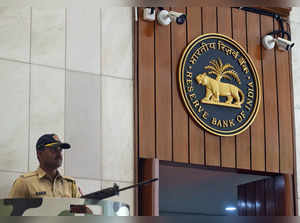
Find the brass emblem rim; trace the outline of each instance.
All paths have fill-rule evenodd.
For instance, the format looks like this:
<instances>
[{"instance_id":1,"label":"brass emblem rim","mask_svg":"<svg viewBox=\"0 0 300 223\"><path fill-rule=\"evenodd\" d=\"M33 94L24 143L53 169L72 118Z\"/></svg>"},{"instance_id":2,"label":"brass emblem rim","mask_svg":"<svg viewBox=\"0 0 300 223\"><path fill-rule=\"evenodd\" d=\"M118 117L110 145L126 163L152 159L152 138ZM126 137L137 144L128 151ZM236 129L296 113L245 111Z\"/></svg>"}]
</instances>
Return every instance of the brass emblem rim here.
<instances>
[{"instance_id":1,"label":"brass emblem rim","mask_svg":"<svg viewBox=\"0 0 300 223\"><path fill-rule=\"evenodd\" d=\"M243 48L239 43L227 36L222 34L216 33L207 33L197 37L189 43L183 52L179 63L178 74L179 87L180 91L185 107L196 122L207 131L213 134L220 136L234 136L240 134L248 129L250 125L254 122L259 110L261 99L261 86L259 76L257 70L251 57ZM256 85L256 94L257 100L255 100L255 104L250 115L245 123L238 128L230 131L225 131L214 129L209 126L200 119L195 113L191 106L186 94L184 89L183 82L184 75L183 70L185 64L188 56L194 45L196 45L199 41L203 41L210 38L214 38L227 41L228 42L238 49L248 63L250 67L251 73Z\"/></svg>"}]
</instances>

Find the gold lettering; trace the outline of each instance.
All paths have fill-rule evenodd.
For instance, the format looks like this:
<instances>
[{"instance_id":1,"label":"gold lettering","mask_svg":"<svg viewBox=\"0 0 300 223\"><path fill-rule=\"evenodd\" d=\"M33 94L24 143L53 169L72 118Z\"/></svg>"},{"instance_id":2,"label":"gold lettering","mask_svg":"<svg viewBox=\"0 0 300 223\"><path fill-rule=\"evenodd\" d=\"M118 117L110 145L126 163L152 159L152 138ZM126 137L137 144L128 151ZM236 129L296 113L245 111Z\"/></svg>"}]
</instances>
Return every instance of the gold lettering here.
<instances>
[{"instance_id":1,"label":"gold lettering","mask_svg":"<svg viewBox=\"0 0 300 223\"><path fill-rule=\"evenodd\" d=\"M188 79L189 78L192 78L192 72L187 71L186 75Z\"/></svg>"},{"instance_id":2,"label":"gold lettering","mask_svg":"<svg viewBox=\"0 0 300 223\"><path fill-rule=\"evenodd\" d=\"M192 64L195 64L197 60L198 59L194 57L194 55L190 58L189 62Z\"/></svg>"},{"instance_id":3,"label":"gold lettering","mask_svg":"<svg viewBox=\"0 0 300 223\"><path fill-rule=\"evenodd\" d=\"M213 117L211 122L213 125L217 125L217 121L216 118Z\"/></svg>"},{"instance_id":4,"label":"gold lettering","mask_svg":"<svg viewBox=\"0 0 300 223\"><path fill-rule=\"evenodd\" d=\"M217 120L214 116L211 121L211 125L212 124L216 126L226 128L235 126L234 119L228 120ZM205 113L209 114L206 112L205 112Z\"/></svg>"},{"instance_id":5,"label":"gold lettering","mask_svg":"<svg viewBox=\"0 0 300 223\"><path fill-rule=\"evenodd\" d=\"M208 44L210 46L208 47L215 50L216 48L216 43L214 42L212 42Z\"/></svg>"},{"instance_id":6,"label":"gold lettering","mask_svg":"<svg viewBox=\"0 0 300 223\"><path fill-rule=\"evenodd\" d=\"M248 89L248 97L250 98L254 98L254 94L253 87L254 89L253 84L253 82L249 82L251 83L248 83L249 88Z\"/></svg>"},{"instance_id":7,"label":"gold lettering","mask_svg":"<svg viewBox=\"0 0 300 223\"><path fill-rule=\"evenodd\" d=\"M248 94L247 94L249 98L254 98L254 92L249 89Z\"/></svg>"},{"instance_id":8,"label":"gold lettering","mask_svg":"<svg viewBox=\"0 0 300 223\"><path fill-rule=\"evenodd\" d=\"M199 47L201 53L207 52L209 50L208 45L204 42L202 42L201 45L200 49Z\"/></svg>"},{"instance_id":9,"label":"gold lettering","mask_svg":"<svg viewBox=\"0 0 300 223\"><path fill-rule=\"evenodd\" d=\"M251 99L247 98L247 100L246 104L250 106L251 108L253 104L252 105L253 101Z\"/></svg>"},{"instance_id":10,"label":"gold lettering","mask_svg":"<svg viewBox=\"0 0 300 223\"><path fill-rule=\"evenodd\" d=\"M243 67L243 72L244 70L245 74L248 74L249 72L249 70L247 66L245 64Z\"/></svg>"},{"instance_id":11,"label":"gold lettering","mask_svg":"<svg viewBox=\"0 0 300 223\"><path fill-rule=\"evenodd\" d=\"M227 120L223 120L223 127L228 127L228 121Z\"/></svg>"},{"instance_id":12,"label":"gold lettering","mask_svg":"<svg viewBox=\"0 0 300 223\"><path fill-rule=\"evenodd\" d=\"M200 50L200 48L199 48L195 51L194 55L197 55L197 59L199 55L200 56L202 54Z\"/></svg>"},{"instance_id":13,"label":"gold lettering","mask_svg":"<svg viewBox=\"0 0 300 223\"><path fill-rule=\"evenodd\" d=\"M200 104L198 100L194 101L193 103L195 107L196 108L200 106Z\"/></svg>"},{"instance_id":14,"label":"gold lettering","mask_svg":"<svg viewBox=\"0 0 300 223\"><path fill-rule=\"evenodd\" d=\"M237 120L239 123L243 120L241 116L241 115L239 115L237 116Z\"/></svg>"},{"instance_id":15,"label":"gold lettering","mask_svg":"<svg viewBox=\"0 0 300 223\"><path fill-rule=\"evenodd\" d=\"M204 112L204 109L201 105L198 110L198 111L200 114L203 110Z\"/></svg>"},{"instance_id":16,"label":"gold lettering","mask_svg":"<svg viewBox=\"0 0 300 223\"><path fill-rule=\"evenodd\" d=\"M225 51L226 55L231 55L232 54L232 50L229 46L228 48L225 48Z\"/></svg>"},{"instance_id":17,"label":"gold lettering","mask_svg":"<svg viewBox=\"0 0 300 223\"><path fill-rule=\"evenodd\" d=\"M218 41L218 49L224 51L224 50L226 46L225 45L222 41Z\"/></svg>"},{"instance_id":18,"label":"gold lettering","mask_svg":"<svg viewBox=\"0 0 300 223\"><path fill-rule=\"evenodd\" d=\"M247 105L245 105L246 109L249 111L250 111L250 107Z\"/></svg>"},{"instance_id":19,"label":"gold lettering","mask_svg":"<svg viewBox=\"0 0 300 223\"><path fill-rule=\"evenodd\" d=\"M246 117L245 113L243 112L245 111L241 111L240 115L244 118Z\"/></svg>"},{"instance_id":20,"label":"gold lettering","mask_svg":"<svg viewBox=\"0 0 300 223\"><path fill-rule=\"evenodd\" d=\"M217 125L218 127L222 127L222 123L221 120L218 120Z\"/></svg>"},{"instance_id":21,"label":"gold lettering","mask_svg":"<svg viewBox=\"0 0 300 223\"><path fill-rule=\"evenodd\" d=\"M191 100L195 99L196 98L196 94L194 93L189 95Z\"/></svg>"},{"instance_id":22,"label":"gold lettering","mask_svg":"<svg viewBox=\"0 0 300 223\"><path fill-rule=\"evenodd\" d=\"M241 56L238 60L240 65L242 66L242 65L246 64L246 62L244 58L242 57Z\"/></svg>"},{"instance_id":23,"label":"gold lettering","mask_svg":"<svg viewBox=\"0 0 300 223\"><path fill-rule=\"evenodd\" d=\"M242 111L237 117L236 116L237 120L239 123L242 122L245 117L246 117L244 111Z\"/></svg>"},{"instance_id":24,"label":"gold lettering","mask_svg":"<svg viewBox=\"0 0 300 223\"><path fill-rule=\"evenodd\" d=\"M234 52L233 50L232 55L236 60L239 54L239 52L235 51Z\"/></svg>"},{"instance_id":25,"label":"gold lettering","mask_svg":"<svg viewBox=\"0 0 300 223\"><path fill-rule=\"evenodd\" d=\"M186 81L187 85L191 85L192 81L191 79L187 79Z\"/></svg>"},{"instance_id":26,"label":"gold lettering","mask_svg":"<svg viewBox=\"0 0 300 223\"><path fill-rule=\"evenodd\" d=\"M202 116L205 120L206 119L208 118L208 112L205 111Z\"/></svg>"},{"instance_id":27,"label":"gold lettering","mask_svg":"<svg viewBox=\"0 0 300 223\"><path fill-rule=\"evenodd\" d=\"M191 86L188 87L188 92L192 92L193 91L193 87Z\"/></svg>"}]
</instances>

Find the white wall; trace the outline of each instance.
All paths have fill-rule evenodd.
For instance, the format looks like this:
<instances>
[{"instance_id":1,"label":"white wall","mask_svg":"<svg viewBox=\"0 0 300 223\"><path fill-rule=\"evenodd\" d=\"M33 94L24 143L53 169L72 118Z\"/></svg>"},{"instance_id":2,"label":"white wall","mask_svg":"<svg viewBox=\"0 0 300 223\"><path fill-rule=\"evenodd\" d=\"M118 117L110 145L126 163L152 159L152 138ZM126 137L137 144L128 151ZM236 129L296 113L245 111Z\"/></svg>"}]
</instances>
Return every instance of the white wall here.
<instances>
[{"instance_id":1,"label":"white wall","mask_svg":"<svg viewBox=\"0 0 300 223\"><path fill-rule=\"evenodd\" d=\"M295 125L296 147L296 152L297 174L297 181L298 189L297 187L298 193L297 197L298 201L298 209L300 214L300 205L299 200L300 196L300 165L298 165L300 162L300 94L297 90L300 86L300 31L300 8L298 7L293 7L290 15L291 37L293 42L294 40L295 44L295 45L292 50L292 67L293 77L294 99L294 103L295 121Z\"/></svg>"},{"instance_id":2,"label":"white wall","mask_svg":"<svg viewBox=\"0 0 300 223\"><path fill-rule=\"evenodd\" d=\"M40 9L27 7L19 9L5 8L0 8L0 99L1 103L0 128L0 181L0 197L6 197L15 178L25 172L35 170L38 166L35 151L35 143L41 134L54 132L72 145L72 150L65 152L64 166L60 169L66 175L75 177L83 192L87 193L111 186L115 182L122 187L133 183L134 174L133 115L133 49L132 8L121 7L83 10L79 9ZM114 198L130 204L133 211L133 191L121 192L120 198Z\"/></svg>"}]
</instances>

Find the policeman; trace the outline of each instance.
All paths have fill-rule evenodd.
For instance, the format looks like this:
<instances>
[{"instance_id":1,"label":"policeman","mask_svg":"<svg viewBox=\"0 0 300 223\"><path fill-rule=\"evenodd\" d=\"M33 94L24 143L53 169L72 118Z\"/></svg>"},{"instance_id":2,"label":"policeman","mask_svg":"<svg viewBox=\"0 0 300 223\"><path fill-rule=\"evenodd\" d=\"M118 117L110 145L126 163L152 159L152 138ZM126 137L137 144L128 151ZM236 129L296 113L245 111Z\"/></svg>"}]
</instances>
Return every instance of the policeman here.
<instances>
[{"instance_id":1,"label":"policeman","mask_svg":"<svg viewBox=\"0 0 300 223\"><path fill-rule=\"evenodd\" d=\"M61 142L57 135L53 134L45 134L39 138L36 144L37 157L39 161L40 165L38 169L34 172L30 172L20 176L14 183L10 192L9 198L25 198L48 197L73 197L77 198L81 196L81 194L76 184L74 179L67 177L62 176L57 169L62 165L62 149L68 149L71 147L70 144Z\"/></svg>"}]
</instances>

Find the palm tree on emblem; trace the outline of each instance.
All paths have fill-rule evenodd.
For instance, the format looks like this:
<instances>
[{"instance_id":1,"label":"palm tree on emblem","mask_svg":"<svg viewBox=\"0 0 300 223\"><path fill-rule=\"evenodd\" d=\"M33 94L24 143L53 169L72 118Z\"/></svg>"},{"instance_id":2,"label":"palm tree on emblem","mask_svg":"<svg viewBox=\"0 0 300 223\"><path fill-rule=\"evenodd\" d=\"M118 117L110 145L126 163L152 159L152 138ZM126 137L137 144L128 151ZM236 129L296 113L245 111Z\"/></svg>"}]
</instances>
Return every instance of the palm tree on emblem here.
<instances>
[{"instance_id":1,"label":"palm tree on emblem","mask_svg":"<svg viewBox=\"0 0 300 223\"><path fill-rule=\"evenodd\" d=\"M219 57L218 60L214 59L209 62L210 65L205 66L205 69L210 70L212 70L207 73L216 75L216 80L220 82L221 79L223 78L231 80L232 78L228 75L230 75L236 80L238 84L241 84L241 82L239 78L237 73L233 70L233 66L230 64L223 64L222 60Z\"/></svg>"}]
</instances>

